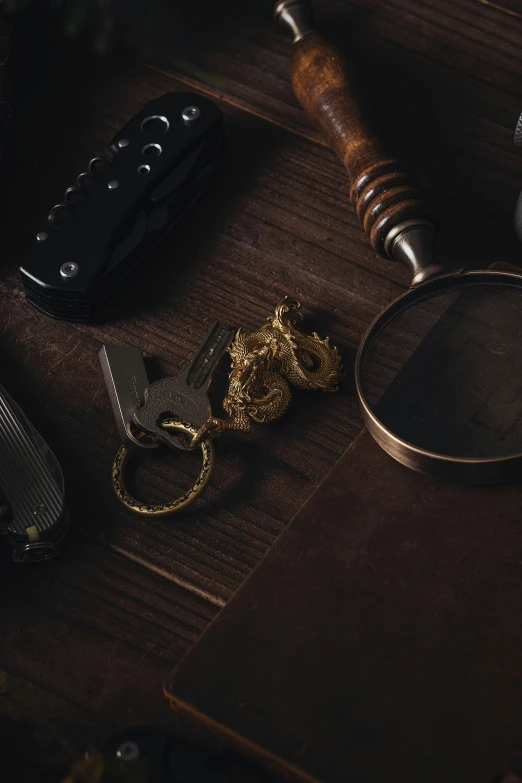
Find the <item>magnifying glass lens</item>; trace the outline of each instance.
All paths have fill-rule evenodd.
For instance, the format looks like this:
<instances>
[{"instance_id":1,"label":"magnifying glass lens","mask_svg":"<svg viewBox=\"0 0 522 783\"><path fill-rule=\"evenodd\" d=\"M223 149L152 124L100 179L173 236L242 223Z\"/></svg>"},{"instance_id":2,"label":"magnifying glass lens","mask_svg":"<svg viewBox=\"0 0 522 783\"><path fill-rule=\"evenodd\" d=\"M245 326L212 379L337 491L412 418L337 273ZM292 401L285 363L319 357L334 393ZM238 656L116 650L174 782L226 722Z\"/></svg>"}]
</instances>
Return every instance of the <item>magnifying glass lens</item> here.
<instances>
[{"instance_id":1,"label":"magnifying glass lens","mask_svg":"<svg viewBox=\"0 0 522 783\"><path fill-rule=\"evenodd\" d=\"M522 287L520 283L479 282L464 285L456 282L405 307L382 324L365 350L360 367L360 386L364 400L376 418L398 438L423 450L462 459L505 458L522 452Z\"/></svg>"}]
</instances>

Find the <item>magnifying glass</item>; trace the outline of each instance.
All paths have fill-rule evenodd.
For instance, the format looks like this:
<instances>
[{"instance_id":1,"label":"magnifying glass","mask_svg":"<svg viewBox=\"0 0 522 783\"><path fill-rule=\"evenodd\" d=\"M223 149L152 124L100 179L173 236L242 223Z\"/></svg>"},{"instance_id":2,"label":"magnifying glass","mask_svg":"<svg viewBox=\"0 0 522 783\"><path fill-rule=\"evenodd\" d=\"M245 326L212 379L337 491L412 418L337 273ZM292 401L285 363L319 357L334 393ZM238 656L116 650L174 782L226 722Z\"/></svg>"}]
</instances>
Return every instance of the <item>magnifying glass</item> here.
<instances>
[{"instance_id":1,"label":"magnifying glass","mask_svg":"<svg viewBox=\"0 0 522 783\"><path fill-rule=\"evenodd\" d=\"M370 325L359 348L355 366L357 389L365 423L376 442L396 460L415 470L480 484L519 478L522 459L522 275L491 271L447 272L434 259L431 247L436 221L421 183L385 152L365 119L356 95L353 78L337 49L325 41L312 27L306 0L282 0L275 8L275 17L293 36L291 72L293 86L300 103L347 168L351 183L350 195L366 233L378 255L406 263L412 274L412 288L390 304Z\"/></svg>"}]
</instances>

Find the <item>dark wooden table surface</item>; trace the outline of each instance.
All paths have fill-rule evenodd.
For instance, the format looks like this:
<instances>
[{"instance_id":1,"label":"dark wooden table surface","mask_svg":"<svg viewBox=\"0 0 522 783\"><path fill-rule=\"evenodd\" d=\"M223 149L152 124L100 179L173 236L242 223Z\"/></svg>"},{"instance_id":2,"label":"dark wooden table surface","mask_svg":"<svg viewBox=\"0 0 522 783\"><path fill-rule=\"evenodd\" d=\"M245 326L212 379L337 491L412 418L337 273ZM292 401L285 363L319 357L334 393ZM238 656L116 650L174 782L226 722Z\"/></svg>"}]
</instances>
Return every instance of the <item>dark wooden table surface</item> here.
<instances>
[{"instance_id":1,"label":"dark wooden table surface","mask_svg":"<svg viewBox=\"0 0 522 783\"><path fill-rule=\"evenodd\" d=\"M94 53L88 35L70 41L62 37L51 17L34 11L18 20L13 90L14 120L2 190L7 194L0 261L0 378L50 444L64 468L72 527L65 554L53 562L24 568L2 561L0 711L5 721L4 753L27 770L51 760L59 761L86 742L110 735L115 728L145 722L169 726L172 720L162 695L162 683L362 428L352 378L353 355L366 327L384 304L408 286L407 271L372 254L349 203L348 183L340 165L309 125L293 97L288 75L289 41L272 24L271 3L257 0L180 0L167 16L160 1L143 4L143 27L154 36L152 45L102 56ZM522 13L516 0L428 0L420 4L402 0L317 0L316 20L323 30L359 62L363 82L375 99L377 118L392 144L431 187L443 225L438 244L440 257L466 266L483 267L496 260L519 264L522 252L512 230L512 213L522 182L522 153L513 146L512 133L522 106ZM211 489L195 508L170 521L145 521L126 512L112 493L109 471L118 440L97 356L102 341L141 346L153 377L174 372L190 356L213 319L248 328L259 326L284 294L296 295L303 303L309 327L329 335L342 352L348 376L338 395L298 394L293 409L280 423L220 442L218 467ZM22 253L50 208L94 154L105 152L113 133L146 102L168 90L199 90L217 101L225 115L230 147L222 175L188 219L158 247L109 306L104 323L78 326L52 321L25 304L17 272ZM196 459L174 457L144 463L139 478L143 492L167 499L196 472ZM28 741L39 753L26 754Z\"/></svg>"}]
</instances>

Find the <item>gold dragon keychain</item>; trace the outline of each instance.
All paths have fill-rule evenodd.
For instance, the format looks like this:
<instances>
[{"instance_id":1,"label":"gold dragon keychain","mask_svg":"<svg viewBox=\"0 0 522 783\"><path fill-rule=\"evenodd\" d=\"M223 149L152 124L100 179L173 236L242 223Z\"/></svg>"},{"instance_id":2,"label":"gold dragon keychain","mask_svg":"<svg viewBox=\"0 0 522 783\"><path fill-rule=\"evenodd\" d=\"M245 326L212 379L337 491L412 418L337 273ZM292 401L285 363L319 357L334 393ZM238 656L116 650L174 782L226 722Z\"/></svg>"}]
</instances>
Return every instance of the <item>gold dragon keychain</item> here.
<instances>
[{"instance_id":1,"label":"gold dragon keychain","mask_svg":"<svg viewBox=\"0 0 522 783\"><path fill-rule=\"evenodd\" d=\"M307 390L336 391L341 377L342 365L337 348L330 345L329 338L322 339L315 333L308 335L299 331L297 324L302 318L299 301L287 297L276 307L274 317L253 333L240 329L235 334L216 322L192 359L178 375L162 379L149 385L141 354L138 349L116 346L104 346L99 354L122 442L113 464L112 482L117 495L124 505L135 512L149 516L166 516L177 512L194 502L202 493L211 479L215 461L215 454L212 441L227 430L249 432L253 423L268 423L280 419L291 403L291 387ZM163 442L172 448L185 450L202 449L202 467L196 483L185 493L170 503L150 504L134 499L125 487L125 474L129 456L145 449L155 448ZM212 373L227 349L231 359L228 392L222 404L227 418L216 418L212 414L208 397L208 389Z\"/></svg>"}]
</instances>

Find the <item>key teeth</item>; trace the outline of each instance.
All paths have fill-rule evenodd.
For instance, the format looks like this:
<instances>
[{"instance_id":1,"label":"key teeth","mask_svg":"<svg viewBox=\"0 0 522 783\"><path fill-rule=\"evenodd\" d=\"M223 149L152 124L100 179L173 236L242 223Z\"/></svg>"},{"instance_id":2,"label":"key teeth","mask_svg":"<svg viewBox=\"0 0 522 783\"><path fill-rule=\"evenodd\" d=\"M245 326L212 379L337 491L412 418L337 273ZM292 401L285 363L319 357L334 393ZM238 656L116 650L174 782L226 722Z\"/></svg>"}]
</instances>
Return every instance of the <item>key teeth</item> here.
<instances>
[{"instance_id":1,"label":"key teeth","mask_svg":"<svg viewBox=\"0 0 522 783\"><path fill-rule=\"evenodd\" d=\"M226 350L234 334L234 330L229 329L216 321L212 326L189 364L184 366L178 374L169 378L164 378L148 386L144 393L144 403L134 414L134 421L141 429L154 434L168 445L177 448L184 448L178 438L169 435L158 425L158 421L165 416L181 417L185 418L198 428L204 426L212 413L206 392L213 371Z\"/></svg>"},{"instance_id":2,"label":"key teeth","mask_svg":"<svg viewBox=\"0 0 522 783\"><path fill-rule=\"evenodd\" d=\"M201 357L208 353L210 347L214 344L212 356L218 355L219 357L217 361L210 362L213 371L233 338L234 332L226 327L218 321L215 321L211 327L208 333L187 370L187 376L186 381L189 385L193 384L195 389L200 389L209 379L210 374L206 372L207 368L203 365L199 364ZM206 364L210 363L208 358Z\"/></svg>"}]
</instances>

